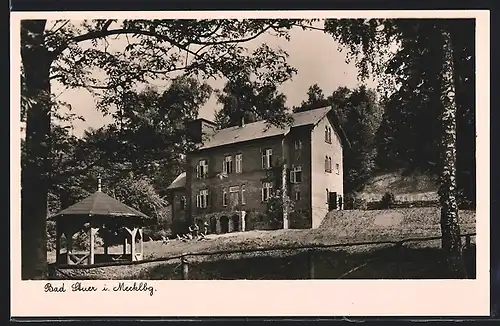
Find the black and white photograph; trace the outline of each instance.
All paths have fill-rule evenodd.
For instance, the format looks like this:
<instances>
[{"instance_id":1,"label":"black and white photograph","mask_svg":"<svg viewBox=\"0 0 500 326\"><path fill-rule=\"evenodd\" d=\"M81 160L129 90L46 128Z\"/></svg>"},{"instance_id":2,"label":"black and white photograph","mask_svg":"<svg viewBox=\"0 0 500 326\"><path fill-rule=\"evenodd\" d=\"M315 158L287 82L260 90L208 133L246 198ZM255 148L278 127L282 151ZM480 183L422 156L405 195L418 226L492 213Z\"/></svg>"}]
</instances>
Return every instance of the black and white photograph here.
<instances>
[{"instance_id":1,"label":"black and white photograph","mask_svg":"<svg viewBox=\"0 0 500 326\"><path fill-rule=\"evenodd\" d=\"M18 19L17 77L20 85L13 134L18 140L19 208L11 217L13 229L19 228L19 274L21 281L43 281L40 293L84 291L96 281L107 281L112 292L145 292L141 297L157 296L156 281L181 281L404 280L477 280L480 274L489 279L488 271L479 271L478 257L488 244L489 211L478 207L487 204L489 194L479 196L479 174L490 166L480 156L479 139L489 144L489 124L481 125L478 116L489 117L489 100L478 99L478 20L474 13L412 15L366 11L359 14L277 15L248 16L172 15L102 15L98 17L43 13Z\"/></svg>"}]
</instances>

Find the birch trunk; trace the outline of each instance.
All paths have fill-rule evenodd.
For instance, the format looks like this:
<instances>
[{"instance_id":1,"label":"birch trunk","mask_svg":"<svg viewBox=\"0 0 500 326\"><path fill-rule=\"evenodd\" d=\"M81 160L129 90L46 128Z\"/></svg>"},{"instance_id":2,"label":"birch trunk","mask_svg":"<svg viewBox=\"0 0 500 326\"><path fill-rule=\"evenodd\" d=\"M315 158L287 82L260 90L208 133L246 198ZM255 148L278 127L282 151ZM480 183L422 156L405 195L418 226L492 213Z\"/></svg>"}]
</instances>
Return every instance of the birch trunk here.
<instances>
[{"instance_id":1,"label":"birch trunk","mask_svg":"<svg viewBox=\"0 0 500 326\"><path fill-rule=\"evenodd\" d=\"M453 52L451 42L450 34L444 27L441 32L443 48L442 57L442 67L440 75L440 91L441 113L440 117L442 126L441 153L442 157L441 161L442 165L441 182L439 190L439 194L441 207L441 214L442 248L445 253L449 272L451 277L464 277L464 272L462 260L462 250L458 212L457 197L456 164L456 141L457 137L456 122L457 107L455 99L455 86L453 72Z\"/></svg>"}]
</instances>

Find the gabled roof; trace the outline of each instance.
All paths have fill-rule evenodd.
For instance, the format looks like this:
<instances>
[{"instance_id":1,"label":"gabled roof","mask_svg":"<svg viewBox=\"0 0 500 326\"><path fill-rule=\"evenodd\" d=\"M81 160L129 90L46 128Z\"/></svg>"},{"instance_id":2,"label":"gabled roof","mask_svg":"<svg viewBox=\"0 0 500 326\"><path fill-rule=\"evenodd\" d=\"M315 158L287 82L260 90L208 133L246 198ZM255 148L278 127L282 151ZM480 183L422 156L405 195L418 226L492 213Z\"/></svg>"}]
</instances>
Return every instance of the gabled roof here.
<instances>
[{"instance_id":1,"label":"gabled roof","mask_svg":"<svg viewBox=\"0 0 500 326\"><path fill-rule=\"evenodd\" d=\"M169 190L173 189L184 188L186 184L186 172L183 172L173 181L167 189Z\"/></svg>"},{"instance_id":2,"label":"gabled roof","mask_svg":"<svg viewBox=\"0 0 500 326\"><path fill-rule=\"evenodd\" d=\"M285 128L283 129L272 125L268 125L266 121L260 121L252 123L246 124L242 127L236 126L224 129L218 131L198 149L200 150L217 147L224 145L277 136L286 134L290 128ZM330 106L291 114L294 120L291 128L310 125L314 125L327 115L332 109Z\"/></svg>"},{"instance_id":3,"label":"gabled roof","mask_svg":"<svg viewBox=\"0 0 500 326\"><path fill-rule=\"evenodd\" d=\"M77 216L103 216L118 217L148 219L152 219L152 218L137 210L124 204L112 197L100 191L96 191L96 192L79 202L63 210L51 217L51 219L64 217Z\"/></svg>"}]
</instances>

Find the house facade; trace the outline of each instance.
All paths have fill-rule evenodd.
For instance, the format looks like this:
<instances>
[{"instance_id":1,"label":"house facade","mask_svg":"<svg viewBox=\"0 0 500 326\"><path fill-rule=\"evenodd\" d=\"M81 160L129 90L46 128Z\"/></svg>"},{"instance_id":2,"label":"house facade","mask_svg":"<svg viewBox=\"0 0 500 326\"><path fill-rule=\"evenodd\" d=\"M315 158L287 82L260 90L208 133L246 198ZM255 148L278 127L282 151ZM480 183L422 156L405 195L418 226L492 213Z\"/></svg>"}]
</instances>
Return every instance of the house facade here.
<instances>
[{"instance_id":1,"label":"house facade","mask_svg":"<svg viewBox=\"0 0 500 326\"><path fill-rule=\"evenodd\" d=\"M328 107L293 114L294 122L292 126L284 129L268 125L263 121L247 124L216 131L206 119L195 120L188 130L194 138L200 140L198 149L188 154L186 158L186 171L177 178L170 187L173 200L173 221L184 219L185 223L207 224L210 233L222 233L255 229L290 228L314 228L319 226L329 210L337 208L338 198L343 195L343 148L348 142L332 110ZM284 214L283 221L272 221L266 215L268 201L271 196L286 197L293 202L293 210Z\"/></svg>"}]
</instances>

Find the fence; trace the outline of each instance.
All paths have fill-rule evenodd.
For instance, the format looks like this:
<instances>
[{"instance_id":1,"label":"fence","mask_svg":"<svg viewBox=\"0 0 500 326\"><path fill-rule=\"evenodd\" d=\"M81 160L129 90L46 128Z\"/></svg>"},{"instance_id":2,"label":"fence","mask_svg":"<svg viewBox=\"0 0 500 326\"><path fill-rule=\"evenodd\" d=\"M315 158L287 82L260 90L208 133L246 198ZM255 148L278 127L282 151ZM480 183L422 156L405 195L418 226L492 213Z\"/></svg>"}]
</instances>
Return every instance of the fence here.
<instances>
[{"instance_id":1,"label":"fence","mask_svg":"<svg viewBox=\"0 0 500 326\"><path fill-rule=\"evenodd\" d=\"M421 238L413 238L391 241L377 241L323 245L270 248L186 253L180 255L137 262L129 262L118 265L112 263L84 266L73 266L62 268L53 268L53 278L62 279L139 279L158 280L162 279L205 280L246 279L252 280L329 279L411 279L458 278L448 273L443 252L439 248L441 236ZM467 278L475 278L475 246L471 240L476 234L470 233L460 236L466 240L463 251L463 261Z\"/></svg>"}]
</instances>

